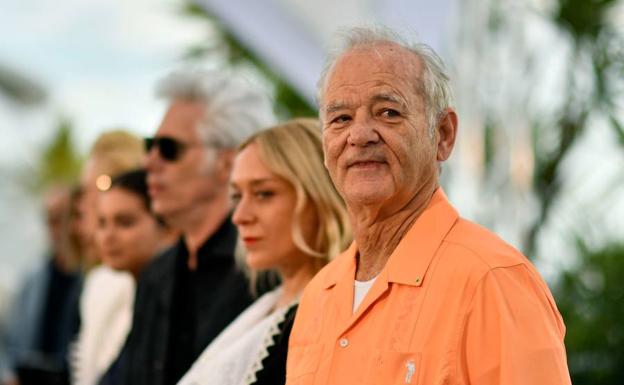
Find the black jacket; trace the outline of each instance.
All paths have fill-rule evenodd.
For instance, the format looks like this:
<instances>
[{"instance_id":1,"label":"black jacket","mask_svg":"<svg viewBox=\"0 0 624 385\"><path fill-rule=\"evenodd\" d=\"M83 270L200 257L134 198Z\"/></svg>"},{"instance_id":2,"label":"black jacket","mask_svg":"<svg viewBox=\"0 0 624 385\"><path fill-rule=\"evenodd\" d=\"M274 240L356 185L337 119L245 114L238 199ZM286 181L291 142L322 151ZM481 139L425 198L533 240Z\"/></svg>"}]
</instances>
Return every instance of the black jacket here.
<instances>
[{"instance_id":1,"label":"black jacket","mask_svg":"<svg viewBox=\"0 0 624 385\"><path fill-rule=\"evenodd\" d=\"M292 329L297 308L296 304L290 308L286 314L285 319L278 325L280 333L273 337L274 343L268 350L268 355L262 360L262 369L256 372L256 381L251 384L256 385L281 385L285 384L286 376L286 363L289 337Z\"/></svg>"},{"instance_id":2,"label":"black jacket","mask_svg":"<svg viewBox=\"0 0 624 385\"><path fill-rule=\"evenodd\" d=\"M236 266L233 256L238 233L228 217L216 233L198 249L198 269L191 273L187 267L188 252L183 239L176 245L157 258L144 270L138 281L132 328L125 348L122 378L125 385L162 385L175 384L188 369L205 348L234 318L252 302L245 276Z\"/></svg>"}]
</instances>

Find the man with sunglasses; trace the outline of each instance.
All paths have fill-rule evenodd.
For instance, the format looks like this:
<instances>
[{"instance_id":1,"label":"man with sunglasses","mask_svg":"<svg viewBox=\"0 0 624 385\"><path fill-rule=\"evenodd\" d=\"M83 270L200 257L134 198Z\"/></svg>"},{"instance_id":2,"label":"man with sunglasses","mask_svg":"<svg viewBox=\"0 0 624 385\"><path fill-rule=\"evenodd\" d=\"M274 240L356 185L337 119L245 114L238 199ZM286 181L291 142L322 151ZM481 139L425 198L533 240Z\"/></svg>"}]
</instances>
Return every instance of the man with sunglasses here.
<instances>
[{"instance_id":1,"label":"man with sunglasses","mask_svg":"<svg viewBox=\"0 0 624 385\"><path fill-rule=\"evenodd\" d=\"M122 375L128 385L156 385L175 384L214 337L251 303L247 282L242 272L236 268L233 256L237 238L236 231L230 220L230 209L227 183L235 150L239 144L250 135L274 122L271 105L268 99L241 80L218 73L173 73L158 86L158 93L170 101L169 107L154 137L146 139L148 182L153 210L171 226L180 230L183 234L178 244L153 261L139 278L132 330L123 354Z\"/></svg>"}]
</instances>

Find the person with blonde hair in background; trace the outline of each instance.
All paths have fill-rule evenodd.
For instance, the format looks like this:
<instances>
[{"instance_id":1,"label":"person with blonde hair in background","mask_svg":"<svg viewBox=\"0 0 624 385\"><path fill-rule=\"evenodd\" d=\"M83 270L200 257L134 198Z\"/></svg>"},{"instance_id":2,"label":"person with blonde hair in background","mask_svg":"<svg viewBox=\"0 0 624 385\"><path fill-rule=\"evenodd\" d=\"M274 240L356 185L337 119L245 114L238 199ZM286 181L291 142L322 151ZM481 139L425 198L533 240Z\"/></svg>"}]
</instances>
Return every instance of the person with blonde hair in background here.
<instances>
[{"instance_id":1,"label":"person with blonde hair in background","mask_svg":"<svg viewBox=\"0 0 624 385\"><path fill-rule=\"evenodd\" d=\"M97 199L99 191L107 189L110 185L112 177L130 170L137 169L143 164L144 156L143 147L141 139L132 133L122 130L112 130L103 133L98 137L90 149L88 157L83 167L80 180L80 185L82 196L82 226L83 246L88 269L100 262L93 237L97 226Z\"/></svg>"},{"instance_id":2,"label":"person with blonde hair in background","mask_svg":"<svg viewBox=\"0 0 624 385\"><path fill-rule=\"evenodd\" d=\"M130 272L116 271L101 262L101 257L96 247L95 236L98 223L97 214L98 196L100 192L109 188L114 177L121 173L141 167L144 157L143 146L140 138L126 131L116 130L102 133L92 146L81 175L81 214L82 246L86 260L85 265L87 273L80 301L81 325L77 340L71 351L70 357L73 385L94 385L108 368L119 354L130 330L135 292L135 282Z\"/></svg>"},{"instance_id":3,"label":"person with blonde hair in background","mask_svg":"<svg viewBox=\"0 0 624 385\"><path fill-rule=\"evenodd\" d=\"M231 196L235 206L232 219L239 232L239 238L245 248L245 262L252 272L273 270L278 273L281 283L279 287L263 295L248 308L211 343L179 384L234 385L255 384L277 385L285 383L285 368L288 338L300 294L312 277L333 257L347 247L352 239L344 202L335 189L323 165L320 129L317 119L295 119L254 135L241 146L237 155L230 180Z\"/></svg>"}]
</instances>

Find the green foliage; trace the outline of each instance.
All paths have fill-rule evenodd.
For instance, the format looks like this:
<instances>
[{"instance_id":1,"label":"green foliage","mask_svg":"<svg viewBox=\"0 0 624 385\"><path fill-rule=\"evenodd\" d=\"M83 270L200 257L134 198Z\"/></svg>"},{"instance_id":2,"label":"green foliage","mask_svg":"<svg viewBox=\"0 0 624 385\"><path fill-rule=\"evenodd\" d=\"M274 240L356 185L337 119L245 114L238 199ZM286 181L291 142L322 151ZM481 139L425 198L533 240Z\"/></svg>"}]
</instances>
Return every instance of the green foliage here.
<instances>
[{"instance_id":1,"label":"green foliage","mask_svg":"<svg viewBox=\"0 0 624 385\"><path fill-rule=\"evenodd\" d=\"M57 125L55 134L43 150L37 168L37 176L34 182L34 187L37 189L43 188L49 185L58 183L71 184L75 183L80 171L82 160L72 140L72 124L66 119L61 119Z\"/></svg>"},{"instance_id":2,"label":"green foliage","mask_svg":"<svg viewBox=\"0 0 624 385\"><path fill-rule=\"evenodd\" d=\"M20 74L14 70L0 64L0 92L9 97L9 99L24 105L34 105L42 102L46 99L46 94L42 87L38 85L31 80Z\"/></svg>"},{"instance_id":3,"label":"green foliage","mask_svg":"<svg viewBox=\"0 0 624 385\"><path fill-rule=\"evenodd\" d=\"M492 121L488 120L485 124L483 136L484 150L484 168L487 175L491 172L494 165L495 147L495 125Z\"/></svg>"},{"instance_id":4,"label":"green foliage","mask_svg":"<svg viewBox=\"0 0 624 385\"><path fill-rule=\"evenodd\" d=\"M558 7L553 19L557 24L570 33L575 41L578 41L586 38L594 41L606 26L605 20L611 7L616 4L619 0L558 0Z\"/></svg>"},{"instance_id":5,"label":"green foliage","mask_svg":"<svg viewBox=\"0 0 624 385\"><path fill-rule=\"evenodd\" d=\"M567 155L581 136L589 129L590 116L604 116L609 120L619 140L619 144L624 144L624 133L621 125L616 117L619 110L615 102L622 96L622 72L624 56L624 38L609 19L609 11L621 0L558 0L556 10L551 19L552 23L570 36L571 53L566 71L567 84L562 91L565 98L555 125L547 130L556 130L557 142L553 149L543 147L544 140L534 139L534 191L540 202L540 213L527 235L525 250L529 256L535 253L537 235L548 217L552 204L558 198L561 188L561 166ZM582 84L589 78L591 82L589 89L583 88ZM541 130L534 130L534 135L541 136Z\"/></svg>"},{"instance_id":6,"label":"green foliage","mask_svg":"<svg viewBox=\"0 0 624 385\"><path fill-rule=\"evenodd\" d=\"M210 55L225 56L226 61L233 67L250 65L254 68L267 80L273 85L275 96L275 110L278 116L283 119L298 117L317 116L317 111L291 86L278 74L268 66L253 52L245 46L232 34L228 31L226 27L204 9L196 4L186 3L182 12L187 16L203 19L217 30L217 41L210 41L203 45L190 48L185 55L187 59L200 59Z\"/></svg>"},{"instance_id":7,"label":"green foliage","mask_svg":"<svg viewBox=\"0 0 624 385\"><path fill-rule=\"evenodd\" d=\"M624 127L622 124L615 116L611 115L609 118L611 124L616 133L618 140L619 144L623 146L624 146Z\"/></svg>"},{"instance_id":8,"label":"green foliage","mask_svg":"<svg viewBox=\"0 0 624 385\"><path fill-rule=\"evenodd\" d=\"M559 308L567 326L566 344L568 355L568 363L574 385L610 385L620 383L624 375L624 288L622 281L624 274L624 242L614 243L595 249L590 249L580 239L577 246L580 253L580 262L576 267L562 273L559 284L555 293Z\"/></svg>"}]
</instances>

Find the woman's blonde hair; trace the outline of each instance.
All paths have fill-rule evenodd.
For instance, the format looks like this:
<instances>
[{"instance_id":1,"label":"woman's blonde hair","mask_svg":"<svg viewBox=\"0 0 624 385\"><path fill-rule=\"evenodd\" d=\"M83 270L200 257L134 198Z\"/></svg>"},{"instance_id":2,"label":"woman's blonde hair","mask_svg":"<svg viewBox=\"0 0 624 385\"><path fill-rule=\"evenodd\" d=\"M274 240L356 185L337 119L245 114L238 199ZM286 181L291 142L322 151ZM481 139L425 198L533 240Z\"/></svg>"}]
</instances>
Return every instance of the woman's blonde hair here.
<instances>
[{"instance_id":1,"label":"woman's blonde hair","mask_svg":"<svg viewBox=\"0 0 624 385\"><path fill-rule=\"evenodd\" d=\"M92 196L94 189L102 191L109 188L112 178L127 171L141 167L144 156L143 141L137 136L123 130L118 129L103 133L96 140L89 151L87 161L83 167L81 186L81 200L87 200L90 208L83 213L83 227L90 237L94 231L95 222ZM88 270L95 266L99 263L92 241L88 240L82 246L82 251L84 262L84 269Z\"/></svg>"},{"instance_id":2,"label":"woman's blonde hair","mask_svg":"<svg viewBox=\"0 0 624 385\"><path fill-rule=\"evenodd\" d=\"M296 198L292 234L295 245L306 254L319 258L318 269L348 246L352 239L351 230L344 202L335 188L323 163L323 154L319 121L311 118L299 118L283 123L260 132L247 139L239 148L239 152L251 144L255 144L263 161L269 170L289 182L295 188ZM312 205L318 219L318 230L311 244L307 244L302 232L301 220L303 211L308 203Z\"/></svg>"},{"instance_id":3,"label":"woman's blonde hair","mask_svg":"<svg viewBox=\"0 0 624 385\"><path fill-rule=\"evenodd\" d=\"M89 159L95 159L98 163L98 169L99 173L106 174L112 177L130 170L141 167L143 160L145 154L142 141L139 137L129 132L119 129L106 132L100 135L92 146L89 153Z\"/></svg>"}]
</instances>

